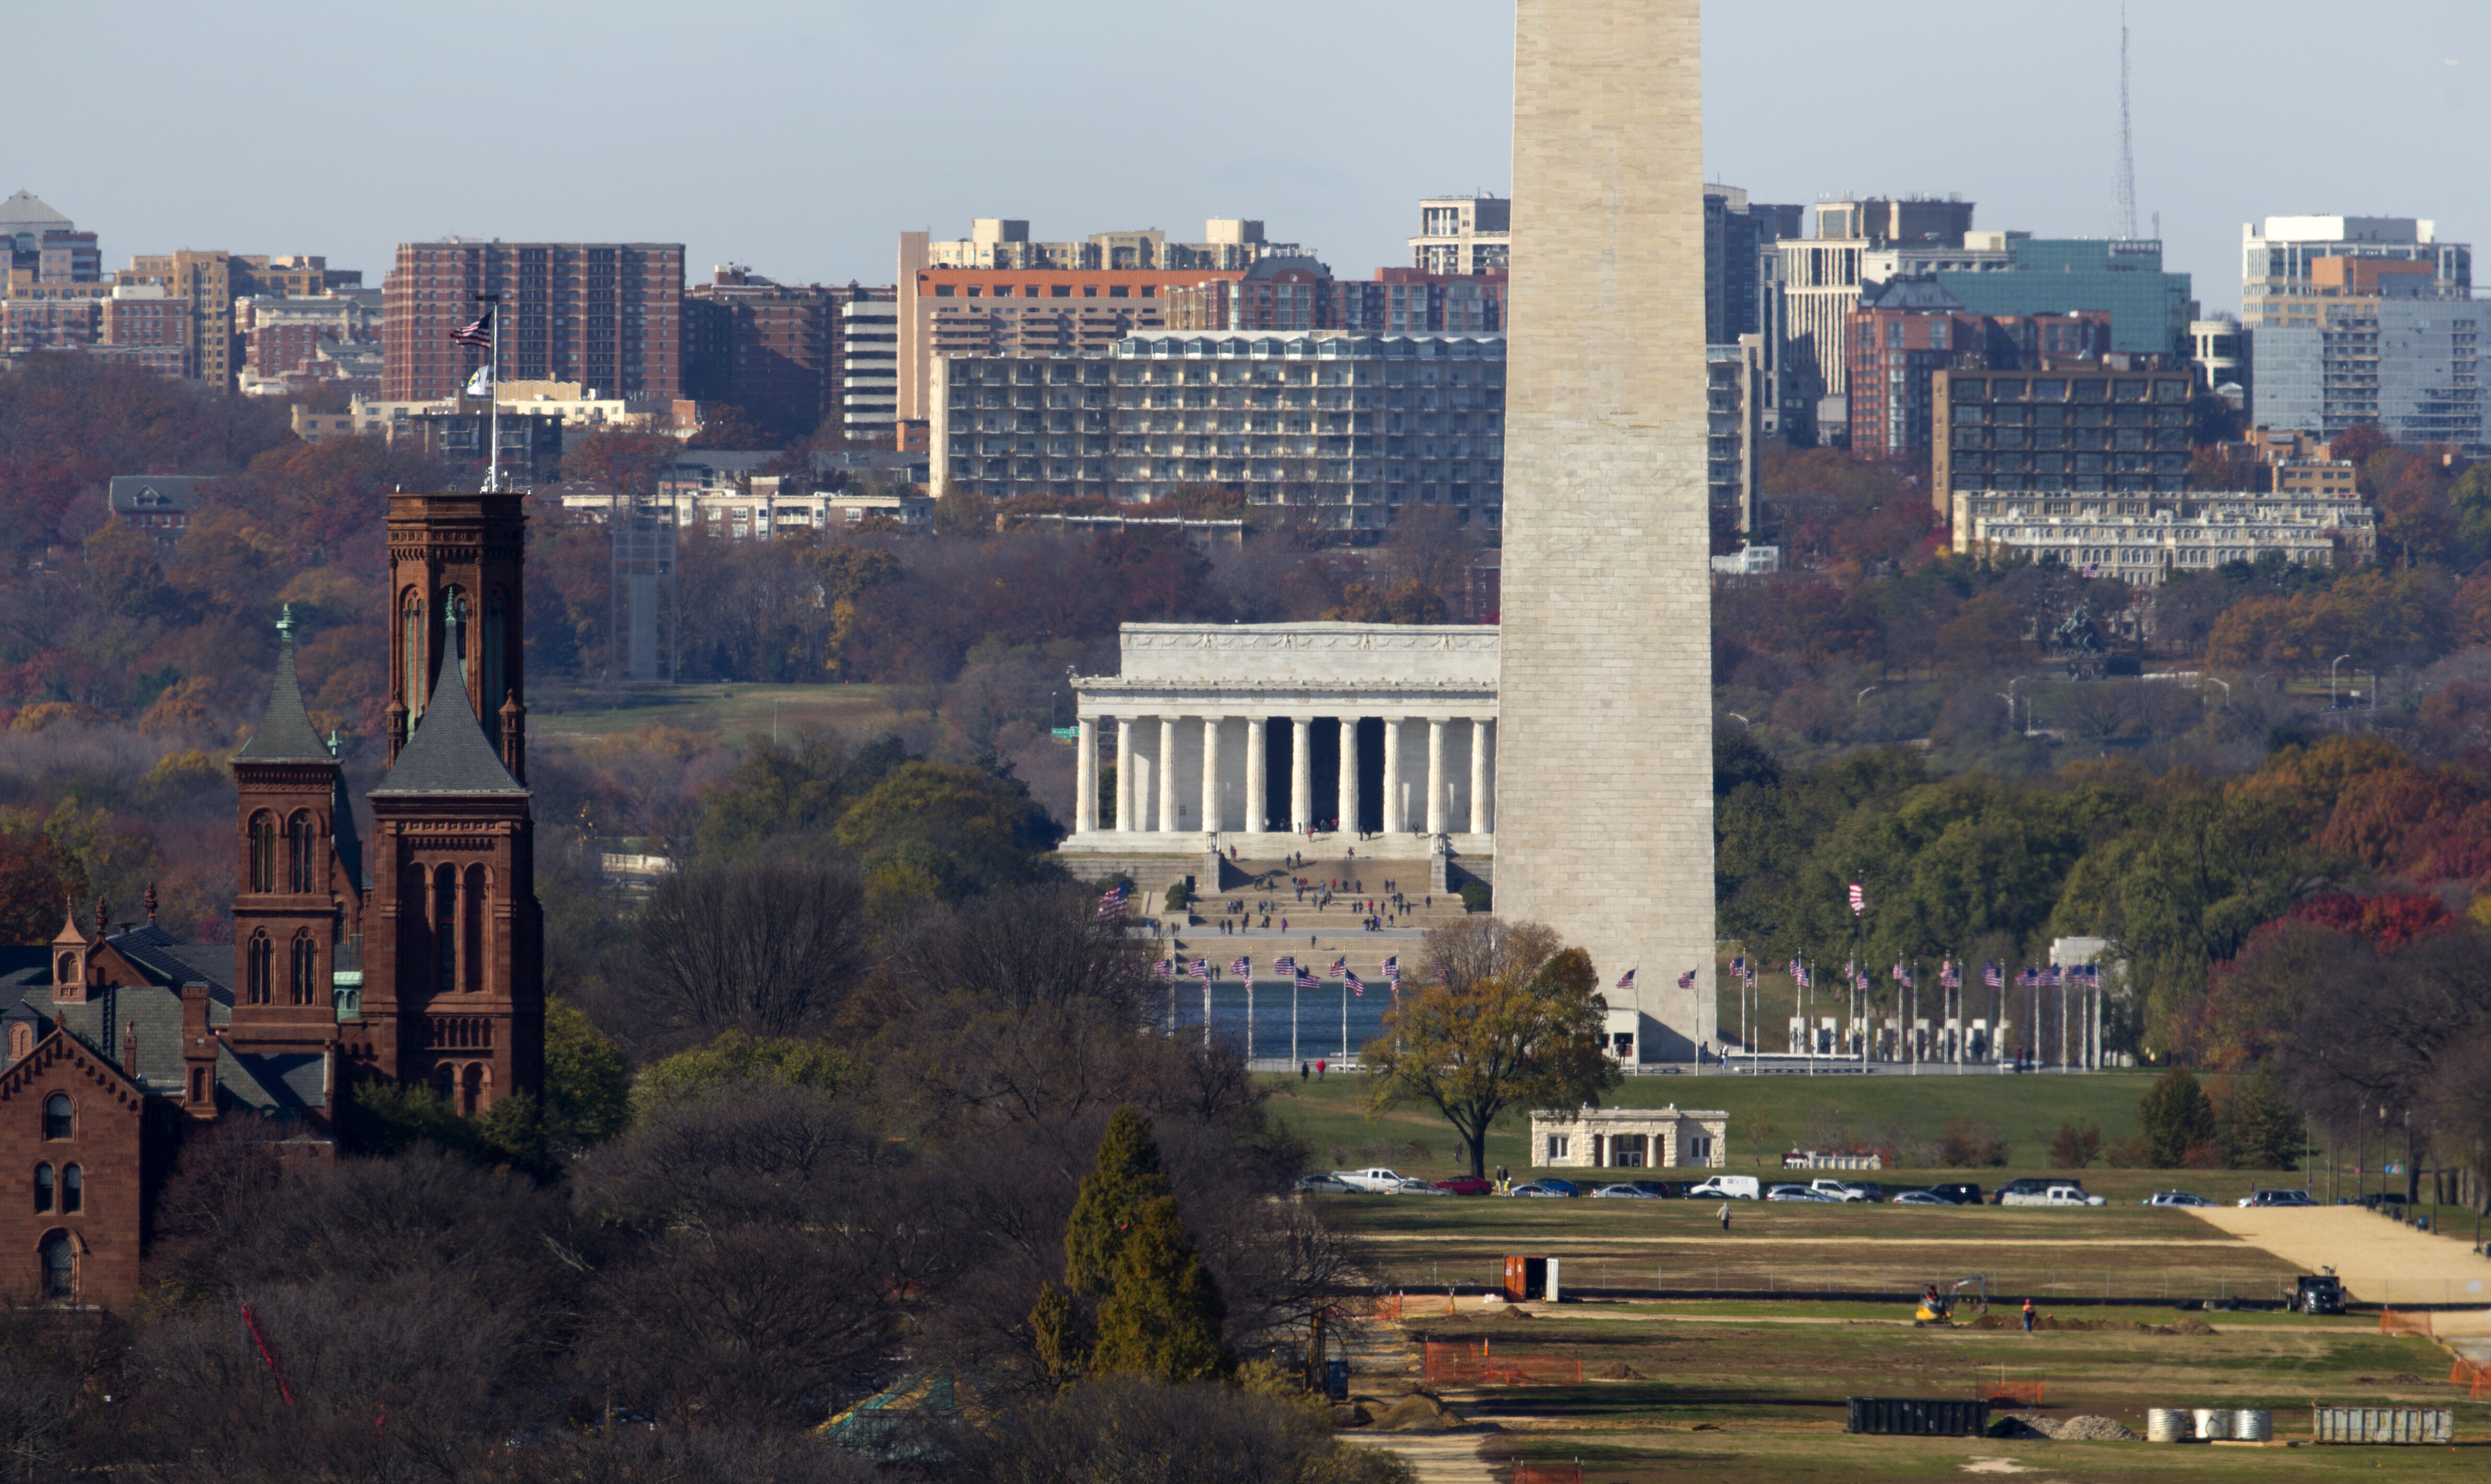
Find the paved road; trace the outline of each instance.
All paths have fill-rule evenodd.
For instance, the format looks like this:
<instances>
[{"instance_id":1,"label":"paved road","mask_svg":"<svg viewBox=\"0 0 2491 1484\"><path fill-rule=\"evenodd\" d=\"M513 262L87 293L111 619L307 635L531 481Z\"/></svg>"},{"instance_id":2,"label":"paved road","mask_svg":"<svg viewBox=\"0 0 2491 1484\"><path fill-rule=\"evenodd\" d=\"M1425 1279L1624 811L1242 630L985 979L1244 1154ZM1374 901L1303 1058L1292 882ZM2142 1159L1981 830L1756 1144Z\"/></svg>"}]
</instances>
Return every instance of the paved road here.
<instances>
[{"instance_id":1,"label":"paved road","mask_svg":"<svg viewBox=\"0 0 2491 1484\"><path fill-rule=\"evenodd\" d=\"M2215 1207L2188 1209L2204 1222L2315 1273L2321 1266L2333 1267L2354 1298L2376 1303L2491 1303L2491 1260L2473 1252L2468 1241L2451 1237L2421 1233L2357 1207L2239 1208Z\"/></svg>"},{"instance_id":2,"label":"paved road","mask_svg":"<svg viewBox=\"0 0 2491 1484\"><path fill-rule=\"evenodd\" d=\"M1360 1445L1379 1447L1400 1454L1411 1465L1421 1484L1495 1484L1495 1476L1479 1455L1480 1436L1475 1434L1427 1435L1349 1433L1340 1435L1341 1440Z\"/></svg>"}]
</instances>

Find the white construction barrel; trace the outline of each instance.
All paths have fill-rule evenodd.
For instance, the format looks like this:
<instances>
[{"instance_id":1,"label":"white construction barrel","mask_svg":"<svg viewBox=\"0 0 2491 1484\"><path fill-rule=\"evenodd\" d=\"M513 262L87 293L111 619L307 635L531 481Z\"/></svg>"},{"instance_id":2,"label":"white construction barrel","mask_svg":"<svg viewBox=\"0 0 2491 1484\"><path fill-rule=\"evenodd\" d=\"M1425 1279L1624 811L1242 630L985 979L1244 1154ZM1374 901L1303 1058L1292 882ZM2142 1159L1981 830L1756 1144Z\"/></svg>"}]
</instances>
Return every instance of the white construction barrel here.
<instances>
[{"instance_id":1,"label":"white construction barrel","mask_svg":"<svg viewBox=\"0 0 2491 1484\"><path fill-rule=\"evenodd\" d=\"M2272 1434L2272 1411L2268 1410L2243 1410L2236 1411L2232 1437L2237 1440L2262 1442L2271 1440Z\"/></svg>"},{"instance_id":2,"label":"white construction barrel","mask_svg":"<svg viewBox=\"0 0 2491 1484\"><path fill-rule=\"evenodd\" d=\"M2190 1430L2189 1415L2184 1410L2156 1408L2149 1410L2147 1437L2150 1442L2178 1442L2187 1440Z\"/></svg>"}]
</instances>

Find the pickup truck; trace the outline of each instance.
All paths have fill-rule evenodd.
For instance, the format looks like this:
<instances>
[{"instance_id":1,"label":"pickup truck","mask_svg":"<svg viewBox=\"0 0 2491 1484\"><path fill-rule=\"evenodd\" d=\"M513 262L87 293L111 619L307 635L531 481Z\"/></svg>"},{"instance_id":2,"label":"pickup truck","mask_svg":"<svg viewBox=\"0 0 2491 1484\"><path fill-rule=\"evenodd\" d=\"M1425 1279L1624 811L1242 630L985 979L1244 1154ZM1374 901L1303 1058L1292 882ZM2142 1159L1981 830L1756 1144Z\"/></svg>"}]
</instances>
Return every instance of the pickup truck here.
<instances>
[{"instance_id":1,"label":"pickup truck","mask_svg":"<svg viewBox=\"0 0 2491 1484\"><path fill-rule=\"evenodd\" d=\"M1332 1177L1357 1191L1368 1193L1386 1193L1395 1191L1409 1179L1391 1169L1378 1167L1361 1170L1338 1170L1331 1172Z\"/></svg>"},{"instance_id":2,"label":"pickup truck","mask_svg":"<svg viewBox=\"0 0 2491 1484\"><path fill-rule=\"evenodd\" d=\"M2037 1192L2011 1191L2005 1194L2000 1202L2001 1206L2017 1207L2081 1208L2106 1205L2105 1197L2087 1195L2079 1183L2053 1183Z\"/></svg>"},{"instance_id":3,"label":"pickup truck","mask_svg":"<svg viewBox=\"0 0 2491 1484\"><path fill-rule=\"evenodd\" d=\"M1810 1187L1846 1203L1862 1203L1870 1200L1868 1193L1861 1188L1841 1180L1831 1178L1818 1178L1810 1181Z\"/></svg>"}]
</instances>

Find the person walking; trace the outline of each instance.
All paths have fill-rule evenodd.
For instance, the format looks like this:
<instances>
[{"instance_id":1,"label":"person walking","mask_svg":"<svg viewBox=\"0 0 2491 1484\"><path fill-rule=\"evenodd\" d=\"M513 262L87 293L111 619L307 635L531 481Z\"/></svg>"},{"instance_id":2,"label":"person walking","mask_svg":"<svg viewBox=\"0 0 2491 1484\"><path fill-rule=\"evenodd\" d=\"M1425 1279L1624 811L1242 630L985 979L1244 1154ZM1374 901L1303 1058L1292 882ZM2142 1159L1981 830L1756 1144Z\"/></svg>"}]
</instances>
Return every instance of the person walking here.
<instances>
[{"instance_id":1,"label":"person walking","mask_svg":"<svg viewBox=\"0 0 2491 1484\"><path fill-rule=\"evenodd\" d=\"M1306 1062L1302 1062L1301 1066L1301 1071L1302 1083L1305 1082L1309 1076L1309 1068Z\"/></svg>"},{"instance_id":2,"label":"person walking","mask_svg":"<svg viewBox=\"0 0 2491 1484\"><path fill-rule=\"evenodd\" d=\"M1726 1235L1731 1227L1732 1209L1729 1202L1725 1200L1721 1205L1717 1213L1722 1232Z\"/></svg>"},{"instance_id":3,"label":"person walking","mask_svg":"<svg viewBox=\"0 0 2491 1484\"><path fill-rule=\"evenodd\" d=\"M2029 1335L2034 1332L2037 1320L2037 1313L2034 1299L2029 1296L2023 1302L2021 1316L2023 1332Z\"/></svg>"},{"instance_id":4,"label":"person walking","mask_svg":"<svg viewBox=\"0 0 2491 1484\"><path fill-rule=\"evenodd\" d=\"M1319 1059L1315 1063L1316 1076L1319 1081L1324 1077L1327 1069L1327 1064L1325 1061Z\"/></svg>"}]
</instances>

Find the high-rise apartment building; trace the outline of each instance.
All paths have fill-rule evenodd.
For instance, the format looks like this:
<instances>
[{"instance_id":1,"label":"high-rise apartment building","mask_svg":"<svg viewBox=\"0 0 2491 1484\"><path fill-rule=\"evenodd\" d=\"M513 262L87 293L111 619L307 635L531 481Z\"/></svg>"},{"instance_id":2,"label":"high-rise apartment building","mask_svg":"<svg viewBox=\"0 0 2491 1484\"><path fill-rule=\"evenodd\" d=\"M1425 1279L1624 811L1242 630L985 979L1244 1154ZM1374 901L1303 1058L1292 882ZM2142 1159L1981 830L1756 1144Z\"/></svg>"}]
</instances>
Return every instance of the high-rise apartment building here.
<instances>
[{"instance_id":1,"label":"high-rise apartment building","mask_svg":"<svg viewBox=\"0 0 2491 1484\"><path fill-rule=\"evenodd\" d=\"M1189 483L1242 489L1251 504L1313 508L1330 530L1378 532L1404 502L1451 506L1465 523L1495 529L1502 520L1504 336L1375 335L1315 331L1135 334L1117 343L1111 356L938 357L930 440L933 479L1000 499L1027 493L1099 494L1125 504L1152 500Z\"/></svg>"},{"instance_id":2,"label":"high-rise apartment building","mask_svg":"<svg viewBox=\"0 0 2491 1484\"><path fill-rule=\"evenodd\" d=\"M2428 258L2371 255L2310 258L2304 278L2288 292L2266 296L2252 342L2256 421L2271 428L2306 431L2329 440L2358 425L2376 424L2397 443L2411 447L2438 444L2471 455L2486 445L2485 404L2479 381L2479 338L2483 318L2469 291L2449 285L2443 264Z\"/></svg>"},{"instance_id":3,"label":"high-rise apartment building","mask_svg":"<svg viewBox=\"0 0 2491 1484\"><path fill-rule=\"evenodd\" d=\"M2269 323L2314 323L2318 315L2303 302L2318 295L2312 279L2317 262L2328 258L2371 259L2427 265L2435 292L2465 294L2472 290L2470 245L2437 241L2434 221L2424 218L2307 216L2271 217L2242 226L2242 326L2253 330Z\"/></svg>"},{"instance_id":4,"label":"high-rise apartment building","mask_svg":"<svg viewBox=\"0 0 2491 1484\"><path fill-rule=\"evenodd\" d=\"M1409 239L1412 268L1437 275L1471 276L1507 270L1510 265L1510 200L1485 195L1428 198L1421 200L1421 233Z\"/></svg>"},{"instance_id":5,"label":"high-rise apartment building","mask_svg":"<svg viewBox=\"0 0 2491 1484\"><path fill-rule=\"evenodd\" d=\"M243 299L236 306L237 332L244 344L243 371L251 377L272 378L301 369L317 356L324 346L378 343L382 320L381 293L357 289L296 297L255 296Z\"/></svg>"},{"instance_id":6,"label":"high-rise apartment building","mask_svg":"<svg viewBox=\"0 0 2491 1484\"><path fill-rule=\"evenodd\" d=\"M954 269L1162 270L1242 270L1268 256L1292 257L1309 255L1302 246L1267 242L1263 221L1241 218L1214 218L1206 221L1204 241L1168 243L1165 232L1157 228L1098 233L1081 240L1033 241L1026 219L976 218L969 239L926 243L924 266Z\"/></svg>"},{"instance_id":7,"label":"high-rise apartment building","mask_svg":"<svg viewBox=\"0 0 2491 1484\"><path fill-rule=\"evenodd\" d=\"M1709 346L1735 344L1742 335L1764 334L1773 317L1775 245L1783 239L1799 237L1802 207L1750 202L1744 189L1710 183L1704 189L1706 322Z\"/></svg>"},{"instance_id":8,"label":"high-rise apartment building","mask_svg":"<svg viewBox=\"0 0 2491 1484\"><path fill-rule=\"evenodd\" d=\"M844 287L779 284L738 264L715 268L712 282L686 289L684 308L684 394L700 401L735 404L763 425L791 439L810 433L838 410L840 310L875 292L853 284Z\"/></svg>"},{"instance_id":9,"label":"high-rise apartment building","mask_svg":"<svg viewBox=\"0 0 2491 1484\"><path fill-rule=\"evenodd\" d=\"M1848 422L1851 450L1870 457L1917 463L1927 458L1933 437L1933 376L1942 367L2014 370L2038 364L2046 359L2070 362L2109 352L2112 328L2111 315L2103 310L2035 316L1992 316L1973 312L1933 276L1895 279L1868 286L1849 327Z\"/></svg>"},{"instance_id":10,"label":"high-rise apartment building","mask_svg":"<svg viewBox=\"0 0 2491 1484\"><path fill-rule=\"evenodd\" d=\"M2086 363L2046 364L2006 375L1971 368L1937 370L1932 382L1933 503L1941 519L1950 516L1953 494L1994 491L2082 494L2178 491L2184 488L2189 457L2189 399L2194 390L2194 371L2154 369L2121 355ZM2045 506L2038 513L2073 513Z\"/></svg>"},{"instance_id":11,"label":"high-rise apartment building","mask_svg":"<svg viewBox=\"0 0 2491 1484\"><path fill-rule=\"evenodd\" d=\"M1249 267L1241 277L1211 279L1194 287L1169 290L1165 323L1170 330L1231 330L1300 331L1337 327L1330 269L1312 258L1267 258Z\"/></svg>"},{"instance_id":12,"label":"high-rise apartment building","mask_svg":"<svg viewBox=\"0 0 2491 1484\"><path fill-rule=\"evenodd\" d=\"M898 394L897 358L898 306L887 299L858 299L841 306L839 324L840 418L843 434L853 444L889 445L894 439Z\"/></svg>"},{"instance_id":13,"label":"high-rise apartment building","mask_svg":"<svg viewBox=\"0 0 2491 1484\"><path fill-rule=\"evenodd\" d=\"M118 287L161 286L167 298L188 302L190 317L187 350L190 377L230 391L243 362L236 316L236 300L260 296L306 297L361 286L361 271L329 269L324 257L301 255L240 255L219 250L183 250L162 254L137 255L113 276Z\"/></svg>"},{"instance_id":14,"label":"high-rise apartment building","mask_svg":"<svg viewBox=\"0 0 2491 1484\"><path fill-rule=\"evenodd\" d=\"M2227 314L2189 322L2189 362L2198 371L2202 388L2225 398L2237 409L2246 410L2251 380L2251 346L2253 334Z\"/></svg>"},{"instance_id":15,"label":"high-rise apartment building","mask_svg":"<svg viewBox=\"0 0 2491 1484\"><path fill-rule=\"evenodd\" d=\"M500 293L500 349L503 379L578 382L608 396L667 401L683 394L684 247L677 243L509 243L454 238L436 242L401 244L384 285L384 399L405 401L449 397L462 387L485 354L453 343L451 335L482 313L479 293Z\"/></svg>"}]
</instances>

